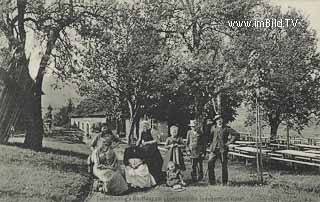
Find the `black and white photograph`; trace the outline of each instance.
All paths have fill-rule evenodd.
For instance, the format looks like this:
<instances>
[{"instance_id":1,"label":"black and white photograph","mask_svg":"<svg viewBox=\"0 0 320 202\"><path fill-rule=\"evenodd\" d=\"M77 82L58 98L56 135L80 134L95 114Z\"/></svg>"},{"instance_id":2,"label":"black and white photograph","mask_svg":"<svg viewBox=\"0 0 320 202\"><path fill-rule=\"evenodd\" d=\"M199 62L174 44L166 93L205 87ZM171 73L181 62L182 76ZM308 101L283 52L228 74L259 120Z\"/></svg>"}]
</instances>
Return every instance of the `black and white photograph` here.
<instances>
[{"instance_id":1,"label":"black and white photograph","mask_svg":"<svg viewBox=\"0 0 320 202\"><path fill-rule=\"evenodd\" d=\"M167 202L320 202L320 0L0 0L0 202Z\"/></svg>"}]
</instances>

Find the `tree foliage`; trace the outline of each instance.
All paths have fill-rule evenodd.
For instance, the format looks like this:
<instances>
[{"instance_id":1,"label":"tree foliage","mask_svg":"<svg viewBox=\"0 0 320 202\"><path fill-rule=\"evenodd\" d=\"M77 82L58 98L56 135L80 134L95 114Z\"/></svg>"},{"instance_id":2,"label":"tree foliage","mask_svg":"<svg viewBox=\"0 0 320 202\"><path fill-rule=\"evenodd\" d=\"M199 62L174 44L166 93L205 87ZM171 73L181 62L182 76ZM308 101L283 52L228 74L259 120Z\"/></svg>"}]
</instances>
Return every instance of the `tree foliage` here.
<instances>
[{"instance_id":1,"label":"tree foliage","mask_svg":"<svg viewBox=\"0 0 320 202\"><path fill-rule=\"evenodd\" d=\"M161 51L165 40L152 28L153 22L153 15L151 11L146 9L144 3L119 3L114 10L113 15L112 25L107 25L102 21L97 21L93 29L98 29L98 32L104 33L100 38L93 35L87 35L90 37L89 48L83 55L83 74L78 78L82 84L82 89L86 92L94 92L108 99L114 99L116 104L121 110L123 115L128 113L131 121L131 134L132 134L134 126L139 120L141 116L148 106L147 102L158 97L161 90L161 85L159 85L162 65L164 56Z\"/></svg>"},{"instance_id":2,"label":"tree foliage","mask_svg":"<svg viewBox=\"0 0 320 202\"><path fill-rule=\"evenodd\" d=\"M263 119L268 122L271 128L271 137L275 138L277 134L277 130L280 123L286 124L289 128L293 128L299 131L308 124L309 119L318 113L319 109L319 55L317 51L317 42L315 33L310 27L308 20L300 13L292 9L284 13L278 7L266 6L261 9L260 17L266 19L290 19L297 20L297 24L295 27L290 20L290 25L276 28L257 28L249 34L245 29L244 34L232 41L233 46L229 51L228 60L229 64L238 68L239 76L243 78L243 85L242 91L246 100L251 106L255 106L255 100L257 96L263 112Z\"/></svg>"}]
</instances>

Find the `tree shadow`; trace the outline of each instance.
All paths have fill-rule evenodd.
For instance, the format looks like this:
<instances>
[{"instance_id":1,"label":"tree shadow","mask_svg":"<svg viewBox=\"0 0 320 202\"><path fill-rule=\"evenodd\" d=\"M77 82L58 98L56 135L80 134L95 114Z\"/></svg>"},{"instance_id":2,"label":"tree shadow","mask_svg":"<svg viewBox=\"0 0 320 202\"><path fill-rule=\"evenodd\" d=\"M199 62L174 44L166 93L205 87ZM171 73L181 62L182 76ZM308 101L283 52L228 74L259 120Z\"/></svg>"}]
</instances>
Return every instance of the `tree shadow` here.
<instances>
[{"instance_id":1,"label":"tree shadow","mask_svg":"<svg viewBox=\"0 0 320 202\"><path fill-rule=\"evenodd\" d=\"M199 187L203 187L208 186L208 182L202 180L200 181L194 181L191 179L185 179L185 181L187 185L188 186Z\"/></svg>"},{"instance_id":2,"label":"tree shadow","mask_svg":"<svg viewBox=\"0 0 320 202\"><path fill-rule=\"evenodd\" d=\"M84 152L84 153L77 152L68 150L56 149L48 147L44 147L38 150L34 150L37 152L41 152L54 154L58 155L67 156L72 156L77 157L81 159L87 159L89 155ZM13 143L7 143L8 146L13 146L25 149L29 149L23 144L25 143L19 143L15 142Z\"/></svg>"},{"instance_id":3,"label":"tree shadow","mask_svg":"<svg viewBox=\"0 0 320 202\"><path fill-rule=\"evenodd\" d=\"M243 186L250 186L248 187L255 186L260 186L265 185L267 184L262 184L256 180L245 180L241 181L229 181L228 184L230 186L238 187Z\"/></svg>"}]
</instances>

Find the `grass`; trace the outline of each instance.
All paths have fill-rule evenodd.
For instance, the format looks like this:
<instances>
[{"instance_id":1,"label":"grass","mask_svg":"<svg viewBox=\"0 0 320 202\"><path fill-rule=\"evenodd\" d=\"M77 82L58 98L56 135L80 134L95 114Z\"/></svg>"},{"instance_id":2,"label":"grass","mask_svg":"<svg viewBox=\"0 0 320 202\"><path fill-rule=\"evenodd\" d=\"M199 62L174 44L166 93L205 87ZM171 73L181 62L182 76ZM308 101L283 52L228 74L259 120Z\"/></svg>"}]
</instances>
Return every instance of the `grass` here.
<instances>
[{"instance_id":1,"label":"grass","mask_svg":"<svg viewBox=\"0 0 320 202\"><path fill-rule=\"evenodd\" d=\"M41 202L72 201L70 202L84 201L90 189L91 181L90 177L87 173L86 160L89 151L86 145L77 143L77 141L69 137L65 138L61 135L50 137L46 137L43 142L45 147L41 152L37 152L21 148L21 138L12 139L16 143L11 143L11 146L0 146L0 202L20 202L24 201ZM192 184L190 174L191 162L187 160L186 163L188 170L184 172L185 179L189 184L186 191L180 192L174 192L165 186L161 185L149 190L141 192L133 192L124 196L110 196L95 192L89 197L89 202L103 201L107 202L120 201L180 201L199 201L204 202L209 201L220 202L245 202L249 201L260 202L298 202L302 201L315 202L319 202L320 196L320 179L319 170L307 169L293 170L288 167L281 167L277 164L270 166L267 170L269 174L265 179L266 183L263 186L258 184L255 175L256 171L254 166L244 166L244 162L229 162L229 186L223 186L219 184L215 186L209 186L206 179L202 182ZM218 161L216 170L218 182L221 181L221 166ZM118 153L121 157L122 152L120 147ZM204 169L206 172L206 161Z\"/></svg>"},{"instance_id":2,"label":"grass","mask_svg":"<svg viewBox=\"0 0 320 202\"><path fill-rule=\"evenodd\" d=\"M23 202L27 201L34 202L79 201L83 201L86 197L90 188L90 178L87 172L86 161L88 150L85 145L70 142L66 143L53 137L44 139L44 150L37 152L27 149L21 148L21 138L17 138L12 141L16 142L9 145L0 145L0 162L0 202Z\"/></svg>"},{"instance_id":3,"label":"grass","mask_svg":"<svg viewBox=\"0 0 320 202\"><path fill-rule=\"evenodd\" d=\"M310 169L308 171L302 170L297 171L293 170L288 167L284 167L280 170L280 166L276 164L268 169L268 175L264 178L266 182L263 186L258 184L256 176L256 169L252 166L244 166L244 162L229 161L229 186L223 186L219 184L215 186L208 185L207 178L202 182L191 184L190 169L191 166L189 161L186 161L188 170L184 172L185 179L189 184L186 191L180 192L174 192L165 186L161 185L155 188L142 192L134 192L124 196L109 196L98 193L92 194L90 202L95 202L102 201L106 202L117 201L154 201L158 202L169 201L198 201L204 202L208 201L219 202L246 202L250 201L257 202L299 202L303 201L314 202L319 202L320 196L320 178L319 171ZM218 161L216 171L217 178L221 183L221 165ZM206 163L204 169L206 171Z\"/></svg>"}]
</instances>

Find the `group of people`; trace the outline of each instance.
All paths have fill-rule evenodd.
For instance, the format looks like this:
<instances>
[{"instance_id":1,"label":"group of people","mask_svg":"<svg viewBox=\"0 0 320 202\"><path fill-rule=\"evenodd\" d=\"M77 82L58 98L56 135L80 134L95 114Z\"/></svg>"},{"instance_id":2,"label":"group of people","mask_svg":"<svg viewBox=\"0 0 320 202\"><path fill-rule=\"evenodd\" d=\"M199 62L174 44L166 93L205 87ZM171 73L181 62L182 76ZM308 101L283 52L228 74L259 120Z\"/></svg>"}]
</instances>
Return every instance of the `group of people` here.
<instances>
[{"instance_id":1,"label":"group of people","mask_svg":"<svg viewBox=\"0 0 320 202\"><path fill-rule=\"evenodd\" d=\"M209 151L208 169L209 183L212 185L216 184L215 173L214 171L216 160L220 159L222 166L222 183L227 184L228 180L227 157L228 145L234 142L239 135L239 133L224 124L221 116L217 115L210 124L207 134L201 130L195 120L191 120L189 125L191 129L187 133L186 143L183 138L178 136L178 127L174 125L170 127L170 135L165 142L166 154L163 159L158 148L158 136L151 130L148 122L144 122L142 131L135 145L131 145L125 149L123 159L124 169L120 168L114 149L121 140L116 136L106 127L102 127L102 132L93 139L90 145L93 153L90 155L88 160L92 168L92 173L103 183L102 191L113 195L119 195L127 193L130 189L141 189L153 187L164 182L174 190L180 191L185 189L186 183L183 178L182 171L187 170L184 161L183 149L185 149L191 160L192 168L191 177L194 182L202 180L204 176L203 169L203 159L205 158L208 144L210 144Z\"/></svg>"}]
</instances>

